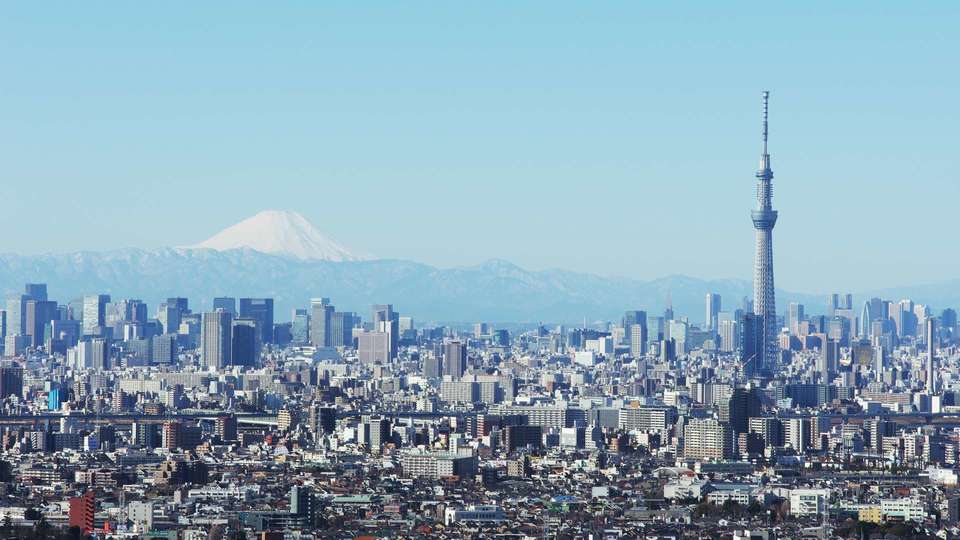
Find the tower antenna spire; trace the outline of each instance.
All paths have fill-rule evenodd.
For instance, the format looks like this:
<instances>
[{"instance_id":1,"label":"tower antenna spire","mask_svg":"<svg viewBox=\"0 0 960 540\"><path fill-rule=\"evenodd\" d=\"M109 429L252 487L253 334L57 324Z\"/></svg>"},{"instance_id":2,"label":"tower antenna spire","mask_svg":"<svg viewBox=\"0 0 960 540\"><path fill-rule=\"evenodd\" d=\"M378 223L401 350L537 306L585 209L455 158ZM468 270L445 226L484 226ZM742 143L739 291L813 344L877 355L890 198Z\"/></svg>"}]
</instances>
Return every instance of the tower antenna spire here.
<instances>
[{"instance_id":1,"label":"tower antenna spire","mask_svg":"<svg viewBox=\"0 0 960 540\"><path fill-rule=\"evenodd\" d=\"M767 146L768 138L768 109L769 91L763 91L762 94L763 108L762 115L763 121L762 130L763 152L764 156L768 154Z\"/></svg>"}]
</instances>

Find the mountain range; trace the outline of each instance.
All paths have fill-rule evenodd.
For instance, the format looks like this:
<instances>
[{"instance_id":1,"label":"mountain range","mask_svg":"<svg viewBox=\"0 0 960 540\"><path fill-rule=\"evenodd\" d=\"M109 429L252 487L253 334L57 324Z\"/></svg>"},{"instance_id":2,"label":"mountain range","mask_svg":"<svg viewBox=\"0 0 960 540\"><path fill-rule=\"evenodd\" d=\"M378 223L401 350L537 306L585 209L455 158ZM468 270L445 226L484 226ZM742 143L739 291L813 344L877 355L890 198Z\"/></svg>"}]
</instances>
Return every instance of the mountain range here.
<instances>
[{"instance_id":1,"label":"mountain range","mask_svg":"<svg viewBox=\"0 0 960 540\"><path fill-rule=\"evenodd\" d=\"M661 313L669 298L676 312L696 322L702 320L706 292L721 293L725 309L738 308L743 297L752 295L752 284L744 279L705 280L676 275L649 281L609 277L559 270L531 271L499 259L468 267L442 268L405 260L371 259L356 255L316 230L304 217L292 212L267 211L230 228L204 242L192 247L120 250L37 255L0 255L0 281L7 292L15 292L26 282L48 282L51 297L63 301L94 293L107 293L116 298L141 298L153 306L170 296L187 296L194 310L209 309L214 296L274 297L278 321L289 320L290 309L307 306L311 297L330 297L339 310L356 311L366 318L371 303L393 303L398 311L422 321L558 322L573 323L618 319L626 309L644 309ZM861 296L874 295L894 299L906 297L936 306L960 305L960 280L942 284L880 291L863 291ZM791 301L803 302L811 313L822 312L826 296L777 291L780 311Z\"/></svg>"}]
</instances>

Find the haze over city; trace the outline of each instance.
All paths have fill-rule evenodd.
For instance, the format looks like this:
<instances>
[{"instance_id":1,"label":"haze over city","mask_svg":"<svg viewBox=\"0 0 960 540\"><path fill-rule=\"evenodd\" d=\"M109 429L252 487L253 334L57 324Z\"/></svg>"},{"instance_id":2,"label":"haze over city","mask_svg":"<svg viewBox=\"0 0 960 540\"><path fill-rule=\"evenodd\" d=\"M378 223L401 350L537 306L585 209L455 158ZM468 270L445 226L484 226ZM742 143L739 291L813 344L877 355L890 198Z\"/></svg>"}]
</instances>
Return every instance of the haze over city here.
<instances>
[{"instance_id":1,"label":"haze over city","mask_svg":"<svg viewBox=\"0 0 960 540\"><path fill-rule=\"evenodd\" d=\"M348 248L380 256L452 268L500 258L532 270L554 268L647 280L680 273L706 279L750 277L751 240L742 234L758 149L757 94L773 89L778 119L773 136L779 205L790 217L778 225L780 287L820 295L834 287L861 290L932 283L953 279L960 260L943 242L956 230L952 207L958 191L952 126L958 122L955 59L955 4L898 5L806 3L801 6L641 6L628 3L454 6L437 2L419 5L281 4L266 12L254 4L148 7L105 4L63 5L51 11L30 3L7 4L0 25L6 79L0 104L0 146L4 147L3 229L29 222L29 234L5 235L0 251L21 254L190 245L264 209L294 209ZM898 246L929 256L896 257ZM42 206L48 219L29 219Z\"/></svg>"}]
</instances>

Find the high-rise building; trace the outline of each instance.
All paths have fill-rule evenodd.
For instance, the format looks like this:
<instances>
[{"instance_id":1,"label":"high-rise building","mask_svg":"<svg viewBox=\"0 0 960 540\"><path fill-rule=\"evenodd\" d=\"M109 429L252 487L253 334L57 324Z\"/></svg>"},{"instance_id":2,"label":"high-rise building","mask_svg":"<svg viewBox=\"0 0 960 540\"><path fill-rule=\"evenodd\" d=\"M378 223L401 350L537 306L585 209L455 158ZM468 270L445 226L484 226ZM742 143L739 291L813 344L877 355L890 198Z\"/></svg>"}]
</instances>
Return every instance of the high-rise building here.
<instances>
[{"instance_id":1,"label":"high-rise building","mask_svg":"<svg viewBox=\"0 0 960 540\"><path fill-rule=\"evenodd\" d=\"M754 313L747 312L742 314L739 324L739 348L743 374L747 378L757 375L762 368L762 353L764 345L763 338L763 317Z\"/></svg>"},{"instance_id":2,"label":"high-rise building","mask_svg":"<svg viewBox=\"0 0 960 540\"><path fill-rule=\"evenodd\" d=\"M6 309L6 336L14 336L25 335L26 329L26 302L31 299L28 295L19 294L9 296L7 300Z\"/></svg>"},{"instance_id":3,"label":"high-rise building","mask_svg":"<svg viewBox=\"0 0 960 540\"><path fill-rule=\"evenodd\" d=\"M768 133L768 104L769 92L763 91L763 108L762 149L760 169L756 174L757 180L757 207L751 214L756 236L756 253L754 271L754 313L762 317L762 349L760 353L760 364L763 369L772 369L777 361L779 354L778 330L775 297L773 258L773 243L772 232L779 214L772 208L772 182L773 176L770 157L767 147Z\"/></svg>"},{"instance_id":4,"label":"high-rise building","mask_svg":"<svg viewBox=\"0 0 960 540\"><path fill-rule=\"evenodd\" d=\"M639 310L631 310L625 312L622 321L622 325L624 329L624 341L628 344L633 345L633 336L630 329L635 325L641 325L643 330L643 341L640 345L645 353L646 342L647 320L646 312Z\"/></svg>"},{"instance_id":5,"label":"high-rise building","mask_svg":"<svg viewBox=\"0 0 960 540\"><path fill-rule=\"evenodd\" d=\"M720 294L714 293L707 293L705 305L706 309L705 318L705 325L706 329L716 331L718 327L717 317L719 312L721 311L721 298Z\"/></svg>"},{"instance_id":6,"label":"high-rise building","mask_svg":"<svg viewBox=\"0 0 960 540\"><path fill-rule=\"evenodd\" d=\"M933 318L928 318L926 322L926 337L927 353L926 376L926 385L927 393L933 396L937 391L937 382L935 362L936 346L935 322Z\"/></svg>"},{"instance_id":7,"label":"high-rise building","mask_svg":"<svg viewBox=\"0 0 960 540\"><path fill-rule=\"evenodd\" d=\"M98 295L88 295L83 297L83 306L82 331L84 335L93 336L103 335L106 324L106 307L111 299L109 295L102 294Z\"/></svg>"},{"instance_id":8,"label":"high-rise building","mask_svg":"<svg viewBox=\"0 0 960 540\"><path fill-rule=\"evenodd\" d=\"M630 353L633 358L640 358L646 353L646 326L636 323L628 327L626 332L630 337L629 343L630 345Z\"/></svg>"},{"instance_id":9,"label":"high-rise building","mask_svg":"<svg viewBox=\"0 0 960 540\"><path fill-rule=\"evenodd\" d=\"M311 345L318 347L328 347L332 346L332 319L336 308L330 303L330 298L315 298L311 300L311 320L310 339Z\"/></svg>"},{"instance_id":10,"label":"high-rise building","mask_svg":"<svg viewBox=\"0 0 960 540\"><path fill-rule=\"evenodd\" d=\"M151 339L152 359L152 364L165 365L172 364L176 359L177 350L176 341L176 336L173 334L162 334Z\"/></svg>"},{"instance_id":11,"label":"high-rise building","mask_svg":"<svg viewBox=\"0 0 960 540\"><path fill-rule=\"evenodd\" d=\"M260 336L256 320L252 319L239 318L232 321L231 354L232 365L253 367L257 365L260 354Z\"/></svg>"},{"instance_id":12,"label":"high-rise building","mask_svg":"<svg viewBox=\"0 0 960 540\"><path fill-rule=\"evenodd\" d=\"M0 367L0 400L13 395L21 396L23 392L23 369L15 364L5 364Z\"/></svg>"},{"instance_id":13,"label":"high-rise building","mask_svg":"<svg viewBox=\"0 0 960 540\"><path fill-rule=\"evenodd\" d=\"M684 457L689 459L718 460L728 459L733 456L734 440L734 433L730 426L711 418L705 419L691 418L684 427Z\"/></svg>"},{"instance_id":14,"label":"high-rise building","mask_svg":"<svg viewBox=\"0 0 960 540\"><path fill-rule=\"evenodd\" d=\"M454 379L458 379L462 377L466 371L467 353L467 349L466 344L459 341L451 341L444 344L444 359L443 363L444 375L449 376Z\"/></svg>"},{"instance_id":15,"label":"high-rise building","mask_svg":"<svg viewBox=\"0 0 960 540\"><path fill-rule=\"evenodd\" d=\"M354 313L350 312L334 312L331 319L330 330L330 346L335 347L353 347L353 329L355 325L355 320Z\"/></svg>"},{"instance_id":16,"label":"high-rise building","mask_svg":"<svg viewBox=\"0 0 960 540\"><path fill-rule=\"evenodd\" d=\"M232 364L231 352L232 348L232 315L228 312L221 310L213 312L206 312L202 314L200 344L202 365L207 368L219 369Z\"/></svg>"},{"instance_id":17,"label":"high-rise building","mask_svg":"<svg viewBox=\"0 0 960 540\"><path fill-rule=\"evenodd\" d=\"M373 330L376 332L383 332L387 334L389 339L389 355L391 359L396 358L398 349L399 331L399 314L393 311L392 304L372 305L372 316Z\"/></svg>"},{"instance_id":18,"label":"high-rise building","mask_svg":"<svg viewBox=\"0 0 960 540\"><path fill-rule=\"evenodd\" d=\"M217 417L214 428L214 434L222 441L233 441L237 440L238 428L237 418L232 414L228 414Z\"/></svg>"},{"instance_id":19,"label":"high-rise building","mask_svg":"<svg viewBox=\"0 0 960 540\"><path fill-rule=\"evenodd\" d=\"M308 310L304 309L295 309L291 324L291 342L295 345L304 345L309 343L311 318Z\"/></svg>"},{"instance_id":20,"label":"high-rise building","mask_svg":"<svg viewBox=\"0 0 960 540\"><path fill-rule=\"evenodd\" d=\"M217 297L213 299L213 311L220 309L229 312L232 316L236 317L237 315L236 298L232 297Z\"/></svg>"},{"instance_id":21,"label":"high-rise building","mask_svg":"<svg viewBox=\"0 0 960 540\"><path fill-rule=\"evenodd\" d=\"M260 342L266 344L273 342L274 318L274 302L272 298L241 298L239 302L239 316L242 318L248 318L255 319L258 324L258 329L261 335Z\"/></svg>"},{"instance_id":22,"label":"high-rise building","mask_svg":"<svg viewBox=\"0 0 960 540\"><path fill-rule=\"evenodd\" d=\"M760 416L761 412L761 402L758 390L755 388L741 388L735 388L729 399L721 402L720 412L719 417L721 421L728 422L735 433L747 433L748 429L749 419Z\"/></svg>"},{"instance_id":23,"label":"high-rise building","mask_svg":"<svg viewBox=\"0 0 960 540\"><path fill-rule=\"evenodd\" d=\"M366 364L386 364L390 362L389 334L382 332L365 332L358 335L358 343L357 350L358 362Z\"/></svg>"},{"instance_id":24,"label":"high-rise building","mask_svg":"<svg viewBox=\"0 0 960 540\"><path fill-rule=\"evenodd\" d=\"M91 490L78 497L71 497L69 500L69 515L68 524L71 528L75 527L79 529L82 535L86 535L94 530L95 509L96 503L94 491Z\"/></svg>"},{"instance_id":25,"label":"high-rise building","mask_svg":"<svg viewBox=\"0 0 960 540\"><path fill-rule=\"evenodd\" d=\"M800 335L800 323L805 320L804 305L796 302L791 302L788 307L788 324L791 334L795 335Z\"/></svg>"},{"instance_id":26,"label":"high-rise building","mask_svg":"<svg viewBox=\"0 0 960 540\"><path fill-rule=\"evenodd\" d=\"M719 321L718 328L718 333L720 341L718 349L722 352L735 352L739 343L739 325L737 321L730 319Z\"/></svg>"},{"instance_id":27,"label":"high-rise building","mask_svg":"<svg viewBox=\"0 0 960 540\"><path fill-rule=\"evenodd\" d=\"M25 326L23 334L30 336L32 346L37 347L41 346L45 344L45 331L50 322L58 318L59 314L56 302L52 301L31 299L26 302L25 308Z\"/></svg>"},{"instance_id":28,"label":"high-rise building","mask_svg":"<svg viewBox=\"0 0 960 540\"><path fill-rule=\"evenodd\" d=\"M28 296L31 299L39 301L47 301L48 299L47 284L41 283L26 283L24 289L24 295Z\"/></svg>"}]
</instances>

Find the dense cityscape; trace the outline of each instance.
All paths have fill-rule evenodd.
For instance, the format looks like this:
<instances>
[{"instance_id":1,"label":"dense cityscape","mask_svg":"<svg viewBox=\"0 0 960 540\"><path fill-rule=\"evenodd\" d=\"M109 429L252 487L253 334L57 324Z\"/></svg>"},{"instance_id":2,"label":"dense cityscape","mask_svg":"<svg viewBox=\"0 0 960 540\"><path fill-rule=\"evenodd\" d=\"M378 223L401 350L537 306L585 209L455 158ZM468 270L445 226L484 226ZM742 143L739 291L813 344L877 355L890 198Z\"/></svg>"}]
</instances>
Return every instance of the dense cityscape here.
<instances>
[{"instance_id":1,"label":"dense cityscape","mask_svg":"<svg viewBox=\"0 0 960 540\"><path fill-rule=\"evenodd\" d=\"M337 310L335 298L308 298L288 316L275 311L273 298L213 297L210 310L192 311L196 298L172 297L157 305L95 292L76 299L54 298L55 283L29 283L6 300L2 313L3 358L0 374L2 444L0 538L240 539L389 538L613 539L950 538L960 537L960 352L955 309L895 298L857 298L848 293L829 294L820 306L791 303L778 312L774 286L772 168L768 145L768 97L764 92L761 164L756 175L754 298L726 298L709 291L702 313L655 312L626 305L621 320L580 325L471 323L422 325L392 304L373 305L366 313Z\"/></svg>"}]
</instances>

